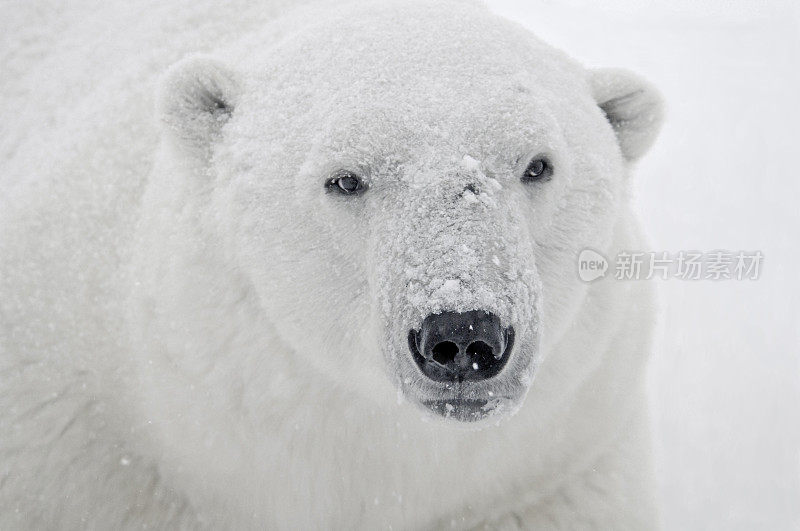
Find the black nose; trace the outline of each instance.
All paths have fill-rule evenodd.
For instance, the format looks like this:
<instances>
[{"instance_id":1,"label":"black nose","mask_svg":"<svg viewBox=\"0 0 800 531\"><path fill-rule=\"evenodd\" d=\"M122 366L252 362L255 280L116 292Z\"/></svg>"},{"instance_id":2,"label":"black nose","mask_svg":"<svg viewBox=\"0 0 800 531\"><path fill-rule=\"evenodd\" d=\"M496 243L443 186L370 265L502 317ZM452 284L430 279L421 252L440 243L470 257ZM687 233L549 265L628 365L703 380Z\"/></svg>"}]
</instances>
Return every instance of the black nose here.
<instances>
[{"instance_id":1,"label":"black nose","mask_svg":"<svg viewBox=\"0 0 800 531\"><path fill-rule=\"evenodd\" d=\"M508 360L514 341L514 327L503 329L499 318L494 314L480 310L461 313L447 312L430 315L424 319L420 330L410 330L408 337L409 347L415 361L425 375L434 380L450 382L468 380L482 380L490 378L499 373Z\"/></svg>"}]
</instances>

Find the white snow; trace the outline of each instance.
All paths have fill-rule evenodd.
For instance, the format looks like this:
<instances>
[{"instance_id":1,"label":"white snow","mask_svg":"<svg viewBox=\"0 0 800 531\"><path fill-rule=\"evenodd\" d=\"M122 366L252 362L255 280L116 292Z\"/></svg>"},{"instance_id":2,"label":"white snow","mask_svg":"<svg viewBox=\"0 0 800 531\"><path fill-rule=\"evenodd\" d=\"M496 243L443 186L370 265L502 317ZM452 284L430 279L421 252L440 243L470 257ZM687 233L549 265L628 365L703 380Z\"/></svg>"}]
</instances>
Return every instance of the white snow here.
<instances>
[{"instance_id":1,"label":"white snow","mask_svg":"<svg viewBox=\"0 0 800 531\"><path fill-rule=\"evenodd\" d=\"M477 160L469 155L464 155L461 161L461 166L464 170L473 171L480 169L481 161Z\"/></svg>"}]
</instances>

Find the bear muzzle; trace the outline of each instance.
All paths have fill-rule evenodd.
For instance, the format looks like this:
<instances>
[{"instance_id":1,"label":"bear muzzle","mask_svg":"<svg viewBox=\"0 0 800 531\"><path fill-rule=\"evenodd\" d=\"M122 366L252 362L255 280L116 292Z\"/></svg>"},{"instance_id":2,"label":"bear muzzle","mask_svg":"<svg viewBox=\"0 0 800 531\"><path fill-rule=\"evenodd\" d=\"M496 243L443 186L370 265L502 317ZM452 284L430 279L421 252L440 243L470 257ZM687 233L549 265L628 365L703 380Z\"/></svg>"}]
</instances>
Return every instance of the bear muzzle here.
<instances>
[{"instance_id":1,"label":"bear muzzle","mask_svg":"<svg viewBox=\"0 0 800 531\"><path fill-rule=\"evenodd\" d=\"M415 367L422 375L424 391L417 395L418 403L435 415L460 422L473 423L511 410L510 405L518 403L525 390L514 384L518 379L519 364L527 365L524 359L515 359L515 330L513 326L503 326L497 314L483 310L471 310L465 312L445 311L428 315L423 321L419 329L411 328L407 336L408 345Z\"/></svg>"}]
</instances>

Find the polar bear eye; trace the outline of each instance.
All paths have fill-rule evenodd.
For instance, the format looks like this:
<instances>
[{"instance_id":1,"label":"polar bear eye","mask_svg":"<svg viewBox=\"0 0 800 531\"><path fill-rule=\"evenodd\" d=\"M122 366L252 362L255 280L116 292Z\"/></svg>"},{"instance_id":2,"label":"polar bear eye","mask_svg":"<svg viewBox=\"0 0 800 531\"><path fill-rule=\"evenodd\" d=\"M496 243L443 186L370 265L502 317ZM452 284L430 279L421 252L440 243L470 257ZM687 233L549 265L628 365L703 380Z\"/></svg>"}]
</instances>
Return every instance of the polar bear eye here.
<instances>
[{"instance_id":1,"label":"polar bear eye","mask_svg":"<svg viewBox=\"0 0 800 531\"><path fill-rule=\"evenodd\" d=\"M549 180L552 174L552 166L546 158L541 157L537 157L530 161L522 177L522 182L531 182Z\"/></svg>"},{"instance_id":2,"label":"polar bear eye","mask_svg":"<svg viewBox=\"0 0 800 531\"><path fill-rule=\"evenodd\" d=\"M336 191L344 195L355 195L365 190L366 188L361 178L353 172L344 170L338 172L326 181L326 189L329 191Z\"/></svg>"}]
</instances>

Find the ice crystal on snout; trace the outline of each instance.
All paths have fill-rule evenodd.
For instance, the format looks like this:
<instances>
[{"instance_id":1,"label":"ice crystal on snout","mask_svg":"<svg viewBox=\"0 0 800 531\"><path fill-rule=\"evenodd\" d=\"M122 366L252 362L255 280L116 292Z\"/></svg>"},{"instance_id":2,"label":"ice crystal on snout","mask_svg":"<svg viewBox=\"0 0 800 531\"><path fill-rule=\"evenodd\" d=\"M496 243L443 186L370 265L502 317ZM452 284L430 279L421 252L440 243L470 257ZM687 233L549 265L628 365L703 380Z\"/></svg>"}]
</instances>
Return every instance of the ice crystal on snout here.
<instances>
[{"instance_id":1,"label":"ice crystal on snout","mask_svg":"<svg viewBox=\"0 0 800 531\"><path fill-rule=\"evenodd\" d=\"M469 155L464 155L461 161L460 165L464 170L471 171L475 171L479 169L482 163Z\"/></svg>"}]
</instances>

